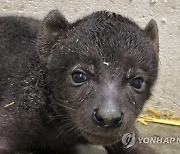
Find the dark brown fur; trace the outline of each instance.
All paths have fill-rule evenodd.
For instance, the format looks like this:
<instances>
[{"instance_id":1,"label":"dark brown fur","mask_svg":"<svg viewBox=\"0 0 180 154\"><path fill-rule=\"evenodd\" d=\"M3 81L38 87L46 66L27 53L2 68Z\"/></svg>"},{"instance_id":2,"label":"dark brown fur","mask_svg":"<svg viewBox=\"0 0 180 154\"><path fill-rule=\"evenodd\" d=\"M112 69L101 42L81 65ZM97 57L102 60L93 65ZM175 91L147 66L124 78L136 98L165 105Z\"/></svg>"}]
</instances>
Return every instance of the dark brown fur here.
<instances>
[{"instance_id":1,"label":"dark brown fur","mask_svg":"<svg viewBox=\"0 0 180 154\"><path fill-rule=\"evenodd\" d=\"M137 144L129 149L124 149L121 142L122 135L131 131L135 131L134 124L135 120L141 111L145 102L150 96L152 87L156 79L158 71L158 34L156 22L152 19L144 30L142 29L133 22L128 19L114 13L103 11L94 13L76 22L71 24L56 10L50 12L43 22L32 19L21 18L17 17L0 17L0 67L0 97L0 148L10 153L20 152L49 153L57 153L64 154L70 152L69 149L74 147L79 144L92 144L101 145L105 147L109 154L132 153L142 154L147 153L152 154L154 152L146 146ZM116 117L119 113L123 113L122 123L117 127L111 126L112 123L109 119ZM78 84L73 81L73 74L80 72L85 74L86 80ZM131 85L136 79L143 79L143 87L140 89L136 89ZM99 110L99 114L103 119L97 123L93 121L93 114L95 109ZM12 103L9 107L5 105ZM103 121L103 125L99 124Z\"/></svg>"}]
</instances>

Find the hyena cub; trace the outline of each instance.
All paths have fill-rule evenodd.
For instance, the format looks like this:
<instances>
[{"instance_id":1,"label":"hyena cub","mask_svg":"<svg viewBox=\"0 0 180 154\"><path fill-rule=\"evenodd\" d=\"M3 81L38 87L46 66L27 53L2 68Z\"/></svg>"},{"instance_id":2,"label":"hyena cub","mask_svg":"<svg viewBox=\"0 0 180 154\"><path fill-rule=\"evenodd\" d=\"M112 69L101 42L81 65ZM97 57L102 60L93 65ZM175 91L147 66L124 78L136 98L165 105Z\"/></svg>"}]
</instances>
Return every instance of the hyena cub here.
<instances>
[{"instance_id":1,"label":"hyena cub","mask_svg":"<svg viewBox=\"0 0 180 154\"><path fill-rule=\"evenodd\" d=\"M50 12L42 22L31 18L15 17L1 17L0 20L0 108L0 145L1 153L52 153L66 154L69 153L76 153L74 147L79 144L87 144L100 145L104 146L108 154L133 153L131 154L154 153L151 149L141 144L136 144L130 148L124 148L121 142L122 136L126 133L135 131L134 124L137 117L142 109L145 102L150 96L152 87L157 77L158 69L158 55L159 47L157 23L152 19L143 30L132 21L120 15L105 11L96 12L74 23L70 23L56 10Z\"/></svg>"}]
</instances>

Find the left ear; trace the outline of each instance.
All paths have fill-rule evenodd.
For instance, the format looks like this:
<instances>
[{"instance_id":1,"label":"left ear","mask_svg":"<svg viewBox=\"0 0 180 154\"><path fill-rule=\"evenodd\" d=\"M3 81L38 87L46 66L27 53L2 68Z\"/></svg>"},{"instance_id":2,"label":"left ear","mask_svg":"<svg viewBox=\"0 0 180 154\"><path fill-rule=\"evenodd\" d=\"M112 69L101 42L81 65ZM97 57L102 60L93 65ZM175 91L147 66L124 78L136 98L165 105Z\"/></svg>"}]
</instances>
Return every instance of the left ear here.
<instances>
[{"instance_id":1,"label":"left ear","mask_svg":"<svg viewBox=\"0 0 180 154\"><path fill-rule=\"evenodd\" d=\"M157 52L159 52L159 39L158 28L157 24L155 20L151 19L150 21L146 26L144 30L144 31L147 37L148 36L152 42L154 47Z\"/></svg>"}]
</instances>

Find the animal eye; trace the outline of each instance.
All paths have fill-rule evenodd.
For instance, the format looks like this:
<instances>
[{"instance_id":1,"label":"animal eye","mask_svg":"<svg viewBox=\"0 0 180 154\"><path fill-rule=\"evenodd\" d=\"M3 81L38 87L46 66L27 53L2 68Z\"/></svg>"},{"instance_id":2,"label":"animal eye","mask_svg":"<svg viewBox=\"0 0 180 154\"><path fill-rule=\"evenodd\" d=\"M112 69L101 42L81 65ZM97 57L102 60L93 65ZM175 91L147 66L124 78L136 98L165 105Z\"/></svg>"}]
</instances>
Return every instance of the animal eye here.
<instances>
[{"instance_id":1,"label":"animal eye","mask_svg":"<svg viewBox=\"0 0 180 154\"><path fill-rule=\"evenodd\" d=\"M143 78L137 77L138 78L134 78L131 83L131 86L138 90L140 90L143 86L144 81Z\"/></svg>"},{"instance_id":2,"label":"animal eye","mask_svg":"<svg viewBox=\"0 0 180 154\"><path fill-rule=\"evenodd\" d=\"M77 71L79 72L74 72L72 75L72 79L75 84L79 85L87 81L87 77L85 73L81 72Z\"/></svg>"}]
</instances>

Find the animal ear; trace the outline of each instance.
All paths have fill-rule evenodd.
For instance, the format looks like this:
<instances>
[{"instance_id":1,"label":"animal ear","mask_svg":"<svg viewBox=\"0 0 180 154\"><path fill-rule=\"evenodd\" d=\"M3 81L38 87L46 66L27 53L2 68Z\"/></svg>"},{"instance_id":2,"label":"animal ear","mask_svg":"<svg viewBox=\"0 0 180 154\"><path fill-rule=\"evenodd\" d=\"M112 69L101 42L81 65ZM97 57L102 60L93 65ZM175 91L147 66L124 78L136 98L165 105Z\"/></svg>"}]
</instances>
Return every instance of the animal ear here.
<instances>
[{"instance_id":1,"label":"animal ear","mask_svg":"<svg viewBox=\"0 0 180 154\"><path fill-rule=\"evenodd\" d=\"M146 26L144 30L145 34L149 37L152 42L154 47L157 52L159 52L159 39L158 28L157 24L155 20L151 19L150 21Z\"/></svg>"},{"instance_id":2,"label":"animal ear","mask_svg":"<svg viewBox=\"0 0 180 154\"><path fill-rule=\"evenodd\" d=\"M47 15L43 21L39 31L39 34L37 40L37 47L38 53L40 57L40 59L44 61L45 62L47 62L47 60L50 54L52 49L56 43L59 37L67 31L69 24L68 22L62 14L57 10L53 10Z\"/></svg>"}]
</instances>

